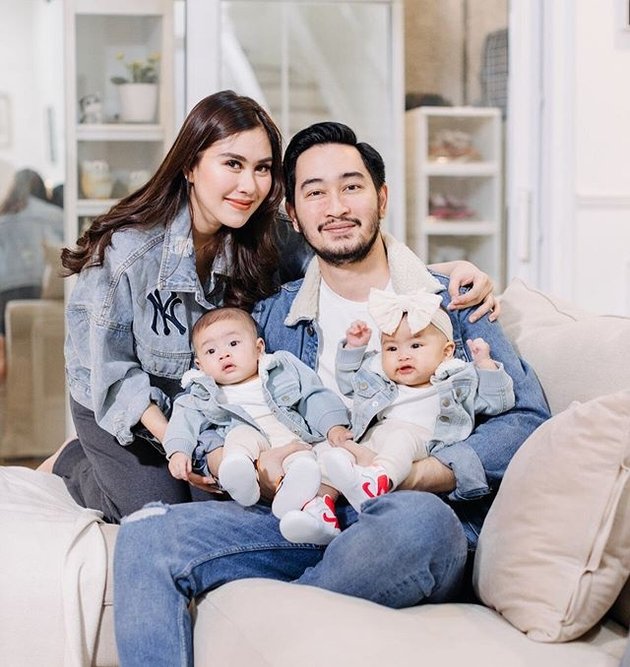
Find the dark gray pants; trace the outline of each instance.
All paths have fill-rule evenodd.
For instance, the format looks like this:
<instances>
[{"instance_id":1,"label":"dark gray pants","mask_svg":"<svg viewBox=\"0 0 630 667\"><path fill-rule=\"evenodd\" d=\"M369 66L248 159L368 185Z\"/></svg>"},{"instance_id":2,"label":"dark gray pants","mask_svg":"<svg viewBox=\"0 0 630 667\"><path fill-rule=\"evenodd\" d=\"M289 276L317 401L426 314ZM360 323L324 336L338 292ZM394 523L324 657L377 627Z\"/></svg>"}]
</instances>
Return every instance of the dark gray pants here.
<instances>
[{"instance_id":1,"label":"dark gray pants","mask_svg":"<svg viewBox=\"0 0 630 667\"><path fill-rule=\"evenodd\" d=\"M173 478L168 471L166 458L144 439L138 438L128 446L121 446L114 436L99 427L92 412L70 398L71 411L78 438L70 442L61 453L53 468L54 473L63 478L68 490L77 503L82 506L102 511L107 522L118 523L122 517L139 509L148 502L159 500L171 504L210 499L211 495L198 491L184 482Z\"/></svg>"}]
</instances>

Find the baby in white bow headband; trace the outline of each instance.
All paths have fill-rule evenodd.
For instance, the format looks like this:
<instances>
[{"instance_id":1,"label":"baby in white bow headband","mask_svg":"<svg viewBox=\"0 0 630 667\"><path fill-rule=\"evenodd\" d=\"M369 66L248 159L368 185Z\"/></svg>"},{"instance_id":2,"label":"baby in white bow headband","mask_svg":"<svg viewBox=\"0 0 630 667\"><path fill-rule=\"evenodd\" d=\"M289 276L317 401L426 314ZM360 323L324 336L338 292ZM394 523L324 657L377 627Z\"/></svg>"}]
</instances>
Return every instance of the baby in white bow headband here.
<instances>
[{"instance_id":1,"label":"baby in white bow headband","mask_svg":"<svg viewBox=\"0 0 630 667\"><path fill-rule=\"evenodd\" d=\"M329 480L359 512L364 501L394 489L409 475L413 462L430 455L431 451L465 439L473 431L476 414L495 415L514 406L513 381L498 363L491 359L489 345L481 338L466 341L473 363L468 363L454 358L453 328L449 315L441 306L441 296L425 292L403 295L371 289L367 309L381 332L381 352L366 352L372 331L366 322L358 321L351 325L339 347L336 362L338 385L343 394L353 397L352 428L354 440L376 452L371 466L358 466L349 452L341 447L332 448L323 458Z\"/></svg>"}]
</instances>

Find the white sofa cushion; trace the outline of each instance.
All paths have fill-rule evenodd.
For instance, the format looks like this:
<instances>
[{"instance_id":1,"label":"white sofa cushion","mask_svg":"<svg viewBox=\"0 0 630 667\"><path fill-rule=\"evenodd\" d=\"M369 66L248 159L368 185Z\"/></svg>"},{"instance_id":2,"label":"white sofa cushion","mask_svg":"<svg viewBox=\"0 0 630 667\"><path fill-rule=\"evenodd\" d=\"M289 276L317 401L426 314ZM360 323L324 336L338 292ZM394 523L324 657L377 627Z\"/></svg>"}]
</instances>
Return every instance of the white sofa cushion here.
<instances>
[{"instance_id":1,"label":"white sofa cushion","mask_svg":"<svg viewBox=\"0 0 630 667\"><path fill-rule=\"evenodd\" d=\"M506 334L522 357L532 365L540 380L553 414L557 414L575 400L584 401L630 387L630 355L624 354L630 340L630 318L591 314L529 287L519 279L514 279L501 296L502 313L499 320Z\"/></svg>"},{"instance_id":2,"label":"white sofa cushion","mask_svg":"<svg viewBox=\"0 0 630 667\"><path fill-rule=\"evenodd\" d=\"M566 667L617 667L625 645L624 635L606 630L599 639L593 636L568 644L542 644L533 642L493 611L475 604L441 604L394 610L363 600L311 587L260 579L248 579L227 584L208 594L199 605L195 628L195 665L250 665L258 667L316 667L339 664L349 667L376 667L384 664L402 667L465 665L469 667L507 666Z\"/></svg>"}]
</instances>

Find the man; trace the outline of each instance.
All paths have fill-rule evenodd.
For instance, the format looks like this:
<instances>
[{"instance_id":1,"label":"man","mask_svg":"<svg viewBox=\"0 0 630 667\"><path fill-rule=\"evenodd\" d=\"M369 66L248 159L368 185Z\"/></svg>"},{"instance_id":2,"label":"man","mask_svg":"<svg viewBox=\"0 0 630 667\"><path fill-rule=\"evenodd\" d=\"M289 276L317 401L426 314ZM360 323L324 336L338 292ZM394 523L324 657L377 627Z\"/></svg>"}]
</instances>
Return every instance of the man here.
<instances>
[{"instance_id":1,"label":"man","mask_svg":"<svg viewBox=\"0 0 630 667\"><path fill-rule=\"evenodd\" d=\"M174 506L152 505L126 518L118 536L115 563L115 615L118 646L122 665L192 664L192 634L188 603L193 597L233 579L263 577L313 585L398 608L453 599L460 589L469 550L475 549L479 530L508 463L520 444L549 414L539 385L530 369L518 359L499 326L485 317L473 324L469 322L470 311L458 311L452 317L458 356L466 357L463 340L483 336L514 381L517 407L511 412L483 421L466 441L456 443L419 462L402 487L415 491L397 491L365 502L360 515L340 502L337 510L342 532L327 548L285 542L268 507L260 504L246 510L232 502L211 502ZM386 209L387 190L382 159L370 146L358 143L352 130L337 123L319 123L295 135L285 153L286 210L316 254L303 279L284 286L279 293L259 304L254 313L270 350L287 349L317 370L326 385L333 387L335 350L353 319L369 320L365 303L371 286L403 293L424 286L443 295L443 303L448 306L447 278L432 276L410 250L379 230ZM261 462L261 483L274 477L274 461Z\"/></svg>"}]
</instances>

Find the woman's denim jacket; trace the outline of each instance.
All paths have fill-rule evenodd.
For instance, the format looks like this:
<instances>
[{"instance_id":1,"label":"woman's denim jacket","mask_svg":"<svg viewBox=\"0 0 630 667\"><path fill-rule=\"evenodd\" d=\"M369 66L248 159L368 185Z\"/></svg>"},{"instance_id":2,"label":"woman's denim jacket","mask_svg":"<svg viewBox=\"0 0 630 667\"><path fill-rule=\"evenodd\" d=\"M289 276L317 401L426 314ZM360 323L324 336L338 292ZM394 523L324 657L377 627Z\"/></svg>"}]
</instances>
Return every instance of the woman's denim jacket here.
<instances>
[{"instance_id":1,"label":"woman's denim jacket","mask_svg":"<svg viewBox=\"0 0 630 667\"><path fill-rule=\"evenodd\" d=\"M189 214L185 207L170 224L146 228L128 228L113 233L111 245L106 248L103 265L83 269L79 274L66 309L67 329L65 348L67 382L73 399L92 411L99 426L115 436L122 445L130 444L134 438L132 431L152 401L168 414L171 399L181 391L180 380L192 363L190 332L195 321L206 311L222 303L226 256L219 256L213 264L213 275L205 292L197 277Z\"/></svg>"},{"instance_id":2,"label":"woman's denim jacket","mask_svg":"<svg viewBox=\"0 0 630 667\"><path fill-rule=\"evenodd\" d=\"M456 488L447 496L450 501L477 501L473 503L454 503L453 507L463 521L474 530L478 531L510 460L527 437L550 415L541 387L531 367L518 357L498 322L490 322L487 316L474 323L467 321L474 308L449 312L453 325L457 357L465 361L472 361L464 341L469 338L483 337L490 346L494 360L501 362L514 383L515 407L510 411L494 416L480 416L474 430L469 437L433 453L435 457L452 470L455 476ZM304 278L285 285L278 293L258 304L253 312L269 351L284 349L290 351L311 367L316 368L318 339L317 313L320 277L317 259L313 259ZM384 233L391 279L394 290L399 293L406 293L417 289L421 276L427 274L426 267L409 248ZM435 275L445 308L450 301L447 276Z\"/></svg>"},{"instance_id":3,"label":"woman's denim jacket","mask_svg":"<svg viewBox=\"0 0 630 667\"><path fill-rule=\"evenodd\" d=\"M443 447L467 438L474 429L476 415L497 415L514 407L513 383L501 364L494 370L477 369L473 362L466 363L458 359L452 359L442 362L431 379L431 383L438 391L440 411L436 421L432 438L427 444L427 450L432 454ZM399 394L397 384L387 377L382 369L380 352L366 353L366 347L345 348L342 341L339 345L336 360L336 378L342 394L353 398L352 415L352 429L355 440L359 439L381 412L393 403Z\"/></svg>"},{"instance_id":4,"label":"woman's denim jacket","mask_svg":"<svg viewBox=\"0 0 630 667\"><path fill-rule=\"evenodd\" d=\"M322 385L321 381L315 372L290 353L280 351L262 356L259 365L259 375L262 382L264 398L275 417L295 434L295 438L311 444L325 440L329 430L336 425L349 426L348 410L339 396ZM176 398L164 439L164 447L167 457L178 451L191 456L198 442L199 435L209 429L213 439L205 441L207 451L222 445L227 433L236 426L246 424L260 430L253 418L238 405L221 403L219 397L220 389L212 378L198 371L189 371L183 382L189 381L186 392Z\"/></svg>"}]
</instances>

